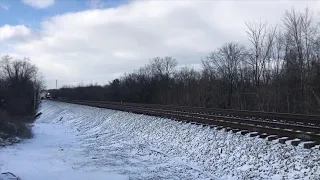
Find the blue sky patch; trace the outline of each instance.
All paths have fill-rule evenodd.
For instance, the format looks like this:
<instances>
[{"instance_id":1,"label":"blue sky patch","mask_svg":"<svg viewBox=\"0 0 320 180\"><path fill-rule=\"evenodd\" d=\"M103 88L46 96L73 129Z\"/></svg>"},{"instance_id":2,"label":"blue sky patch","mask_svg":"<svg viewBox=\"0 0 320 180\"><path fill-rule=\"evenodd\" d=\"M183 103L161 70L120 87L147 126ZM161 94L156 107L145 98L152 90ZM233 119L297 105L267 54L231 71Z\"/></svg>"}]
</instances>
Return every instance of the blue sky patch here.
<instances>
[{"instance_id":1,"label":"blue sky patch","mask_svg":"<svg viewBox=\"0 0 320 180\"><path fill-rule=\"evenodd\" d=\"M40 22L52 16L59 15L70 12L75 12L92 9L90 1L98 1L96 0L55 0L54 4L46 8L40 9L35 8L25 4L20 0L0 0L0 27L6 24L13 25L17 25L22 24L30 28L35 29L39 28ZM130 0L99 0L99 6L95 8L107 8L116 7L126 3Z\"/></svg>"}]
</instances>

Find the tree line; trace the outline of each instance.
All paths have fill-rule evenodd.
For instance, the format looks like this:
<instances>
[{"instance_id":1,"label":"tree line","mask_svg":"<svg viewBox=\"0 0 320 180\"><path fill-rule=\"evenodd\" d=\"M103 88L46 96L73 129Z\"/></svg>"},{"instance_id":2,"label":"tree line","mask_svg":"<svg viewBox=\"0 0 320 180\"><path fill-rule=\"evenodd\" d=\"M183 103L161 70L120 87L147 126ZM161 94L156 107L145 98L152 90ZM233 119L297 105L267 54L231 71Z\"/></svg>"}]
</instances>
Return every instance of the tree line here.
<instances>
[{"instance_id":1,"label":"tree line","mask_svg":"<svg viewBox=\"0 0 320 180\"><path fill-rule=\"evenodd\" d=\"M265 22L246 22L247 28L248 46L237 42L228 42L202 59L200 69L183 67L178 69L178 61L172 57L158 57L151 59L150 63L133 72L116 79L104 86L94 85L72 87L67 85L57 90L51 90L62 98L84 100L100 100L124 102L170 104L222 108L228 108L244 110L266 111L292 113L320 114L320 38L318 24L312 11L308 8L303 11L290 10L286 11L279 25L275 26L269 25Z\"/></svg>"},{"instance_id":2,"label":"tree line","mask_svg":"<svg viewBox=\"0 0 320 180\"><path fill-rule=\"evenodd\" d=\"M40 90L44 88L42 78L39 73L38 68L30 62L29 58L20 59L16 59L10 56L6 55L1 58L0 63L0 120L9 120L4 118L15 117L23 117L30 116L34 114L39 103L39 96Z\"/></svg>"}]
</instances>

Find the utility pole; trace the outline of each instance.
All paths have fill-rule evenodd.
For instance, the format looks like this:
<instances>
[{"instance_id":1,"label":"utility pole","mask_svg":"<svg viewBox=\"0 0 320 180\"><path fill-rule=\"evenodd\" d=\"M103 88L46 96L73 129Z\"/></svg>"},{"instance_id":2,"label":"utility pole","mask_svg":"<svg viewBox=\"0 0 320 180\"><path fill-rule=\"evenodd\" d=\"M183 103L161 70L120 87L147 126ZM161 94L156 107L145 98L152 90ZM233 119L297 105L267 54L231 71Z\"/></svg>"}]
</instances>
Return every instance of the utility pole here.
<instances>
[{"instance_id":1,"label":"utility pole","mask_svg":"<svg viewBox=\"0 0 320 180\"><path fill-rule=\"evenodd\" d=\"M57 88L57 79L56 81L56 90Z\"/></svg>"}]
</instances>

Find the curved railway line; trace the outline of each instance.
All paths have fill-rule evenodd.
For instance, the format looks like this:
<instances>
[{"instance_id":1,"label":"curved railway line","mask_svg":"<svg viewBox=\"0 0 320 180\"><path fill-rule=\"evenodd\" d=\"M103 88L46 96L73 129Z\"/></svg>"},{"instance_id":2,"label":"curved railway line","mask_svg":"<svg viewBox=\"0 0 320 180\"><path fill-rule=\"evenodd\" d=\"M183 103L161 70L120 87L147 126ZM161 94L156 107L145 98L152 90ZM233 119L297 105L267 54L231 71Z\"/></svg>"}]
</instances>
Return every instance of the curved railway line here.
<instances>
[{"instance_id":1,"label":"curved railway line","mask_svg":"<svg viewBox=\"0 0 320 180\"><path fill-rule=\"evenodd\" d=\"M303 147L308 148L314 147L316 145L320 145L320 116L313 116L297 114L276 113L235 110L184 106L149 104L126 103L99 101L76 101L58 100L60 101L70 103L90 106L124 111L161 117L203 125L208 125L211 127L215 127L218 129L224 129L227 131L238 132L242 134L246 134L250 133L250 136L258 136L262 138L266 138L269 140L274 140L278 139L280 143L284 143L290 139L291 144L296 146L300 143L303 143Z\"/></svg>"}]
</instances>

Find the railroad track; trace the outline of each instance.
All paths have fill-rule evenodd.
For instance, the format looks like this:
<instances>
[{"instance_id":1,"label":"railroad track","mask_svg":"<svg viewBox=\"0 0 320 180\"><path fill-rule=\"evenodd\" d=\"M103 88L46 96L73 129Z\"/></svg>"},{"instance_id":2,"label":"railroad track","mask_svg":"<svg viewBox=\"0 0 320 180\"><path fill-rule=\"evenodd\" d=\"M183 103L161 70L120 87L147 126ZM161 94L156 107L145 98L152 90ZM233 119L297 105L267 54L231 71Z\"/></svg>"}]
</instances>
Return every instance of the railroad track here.
<instances>
[{"instance_id":1,"label":"railroad track","mask_svg":"<svg viewBox=\"0 0 320 180\"><path fill-rule=\"evenodd\" d=\"M320 145L320 116L312 116L296 114L262 112L242 111L211 108L207 108L184 106L166 105L148 104L126 103L99 101L74 101L58 100L60 101L70 103L117 110L162 117L182 121L203 125L207 125L221 129L223 128L228 131L237 132L244 134L250 133L250 136L257 136L271 140L279 139L279 143L285 143L286 141L290 141L292 145L297 145L303 142L303 147L308 148L314 147L316 145Z\"/></svg>"}]
</instances>

